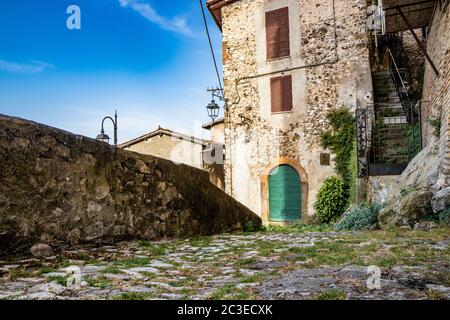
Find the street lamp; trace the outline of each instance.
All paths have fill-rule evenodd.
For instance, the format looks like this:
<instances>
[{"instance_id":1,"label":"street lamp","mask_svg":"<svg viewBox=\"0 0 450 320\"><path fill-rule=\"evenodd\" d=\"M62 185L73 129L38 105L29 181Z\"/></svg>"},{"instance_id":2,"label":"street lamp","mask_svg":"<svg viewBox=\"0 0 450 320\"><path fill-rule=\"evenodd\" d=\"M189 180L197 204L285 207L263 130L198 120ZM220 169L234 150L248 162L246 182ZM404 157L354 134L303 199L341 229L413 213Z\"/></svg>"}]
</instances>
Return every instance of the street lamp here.
<instances>
[{"instance_id":1,"label":"street lamp","mask_svg":"<svg viewBox=\"0 0 450 320\"><path fill-rule=\"evenodd\" d=\"M102 121L101 130L100 134L95 138L99 141L101 141L109 144L110 138L104 131L104 121L108 119L112 121L114 128L114 145L117 146L117 133L118 125L117 127L118 122L117 111L116 109L114 119L112 117L108 116L105 117Z\"/></svg>"},{"instance_id":2,"label":"street lamp","mask_svg":"<svg viewBox=\"0 0 450 320\"><path fill-rule=\"evenodd\" d=\"M218 104L215 102L215 98L220 98L218 99L222 101L224 100L222 95L222 89L216 88L208 88L207 91L212 93L212 99L211 101L206 108L207 108L208 116L212 119L213 123L215 120L219 115L220 108Z\"/></svg>"}]
</instances>

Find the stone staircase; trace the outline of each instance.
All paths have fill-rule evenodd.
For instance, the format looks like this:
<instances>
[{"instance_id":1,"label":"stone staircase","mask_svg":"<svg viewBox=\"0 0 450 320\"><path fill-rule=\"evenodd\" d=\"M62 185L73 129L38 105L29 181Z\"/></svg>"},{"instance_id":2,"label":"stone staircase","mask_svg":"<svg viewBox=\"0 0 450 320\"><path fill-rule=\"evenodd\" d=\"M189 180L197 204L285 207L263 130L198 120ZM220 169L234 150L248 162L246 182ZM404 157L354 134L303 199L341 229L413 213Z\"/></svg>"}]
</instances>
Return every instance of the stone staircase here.
<instances>
[{"instance_id":1,"label":"stone staircase","mask_svg":"<svg viewBox=\"0 0 450 320\"><path fill-rule=\"evenodd\" d=\"M407 138L405 130L407 127L407 118L398 93L389 71L380 71L372 74L374 90L374 100L375 124L373 133L372 154L372 161L375 164L392 165L405 165L408 163Z\"/></svg>"}]
</instances>

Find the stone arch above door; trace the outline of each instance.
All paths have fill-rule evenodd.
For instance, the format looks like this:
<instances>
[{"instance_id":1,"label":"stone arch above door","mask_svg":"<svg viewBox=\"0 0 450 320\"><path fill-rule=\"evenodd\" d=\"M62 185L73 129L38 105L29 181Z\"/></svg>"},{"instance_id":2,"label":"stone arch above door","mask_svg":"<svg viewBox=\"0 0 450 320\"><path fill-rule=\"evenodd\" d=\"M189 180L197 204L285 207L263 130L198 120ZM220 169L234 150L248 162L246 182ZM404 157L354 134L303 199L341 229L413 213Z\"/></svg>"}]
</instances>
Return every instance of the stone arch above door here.
<instances>
[{"instance_id":1,"label":"stone arch above door","mask_svg":"<svg viewBox=\"0 0 450 320\"><path fill-rule=\"evenodd\" d=\"M269 218L269 176L272 170L282 165L288 165L296 170L300 177L302 193L302 205L301 210L303 219L307 213L308 203L308 177L307 173L297 160L290 158L280 158L267 165L262 174L260 178L261 184L261 194L262 204L261 217L264 223L270 223Z\"/></svg>"}]
</instances>

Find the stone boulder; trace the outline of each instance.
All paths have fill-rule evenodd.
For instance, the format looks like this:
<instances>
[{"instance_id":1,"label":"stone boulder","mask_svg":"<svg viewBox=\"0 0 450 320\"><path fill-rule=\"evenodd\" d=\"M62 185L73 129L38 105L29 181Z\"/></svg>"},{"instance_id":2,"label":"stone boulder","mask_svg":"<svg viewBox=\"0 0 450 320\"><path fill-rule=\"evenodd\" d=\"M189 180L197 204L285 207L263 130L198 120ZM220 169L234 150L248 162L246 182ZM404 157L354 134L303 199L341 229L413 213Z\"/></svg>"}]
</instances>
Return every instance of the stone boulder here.
<instances>
[{"instance_id":1,"label":"stone boulder","mask_svg":"<svg viewBox=\"0 0 450 320\"><path fill-rule=\"evenodd\" d=\"M30 250L32 255L35 257L40 258L52 256L54 255L54 251L53 250L49 245L45 244L36 244L32 246Z\"/></svg>"},{"instance_id":2,"label":"stone boulder","mask_svg":"<svg viewBox=\"0 0 450 320\"><path fill-rule=\"evenodd\" d=\"M401 195L398 197L381 211L379 215L379 220L382 225L399 226L412 226L428 213L431 212L431 200L433 196L432 192L425 190L420 190L418 191L413 191L403 196Z\"/></svg>"},{"instance_id":3,"label":"stone boulder","mask_svg":"<svg viewBox=\"0 0 450 320\"><path fill-rule=\"evenodd\" d=\"M434 213L438 213L443 211L449 208L450 206L450 187L448 187L441 190L434 195L431 201L431 205Z\"/></svg>"}]
</instances>

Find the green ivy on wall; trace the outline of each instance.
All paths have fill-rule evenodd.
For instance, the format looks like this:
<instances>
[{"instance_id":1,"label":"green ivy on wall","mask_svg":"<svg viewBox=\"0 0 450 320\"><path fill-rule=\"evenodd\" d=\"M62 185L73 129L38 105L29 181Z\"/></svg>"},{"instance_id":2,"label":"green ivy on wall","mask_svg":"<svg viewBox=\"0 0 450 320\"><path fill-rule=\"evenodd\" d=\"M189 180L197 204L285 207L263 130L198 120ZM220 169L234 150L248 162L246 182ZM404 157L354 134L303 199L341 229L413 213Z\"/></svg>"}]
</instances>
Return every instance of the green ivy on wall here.
<instances>
[{"instance_id":1,"label":"green ivy on wall","mask_svg":"<svg viewBox=\"0 0 450 320\"><path fill-rule=\"evenodd\" d=\"M356 186L353 185L356 183L357 168L356 163L356 146L355 142L356 136L356 130L354 117L348 108L344 107L331 111L327 116L331 126L331 130L321 133L321 143L324 148L329 148L335 155L335 166L337 172L344 182L344 187L347 193L347 198L350 197L350 188L356 193Z\"/></svg>"}]
</instances>

